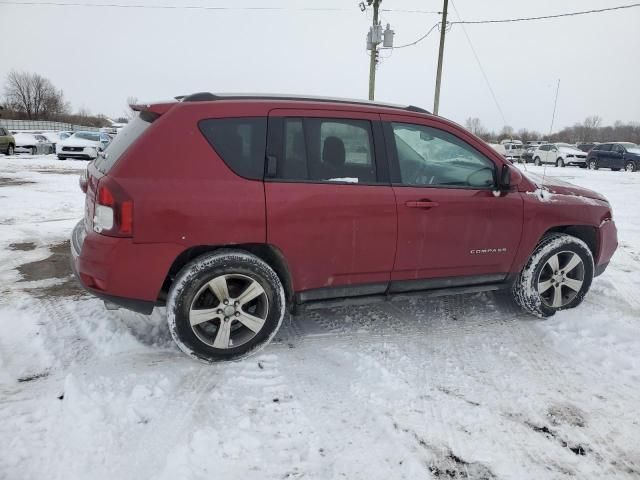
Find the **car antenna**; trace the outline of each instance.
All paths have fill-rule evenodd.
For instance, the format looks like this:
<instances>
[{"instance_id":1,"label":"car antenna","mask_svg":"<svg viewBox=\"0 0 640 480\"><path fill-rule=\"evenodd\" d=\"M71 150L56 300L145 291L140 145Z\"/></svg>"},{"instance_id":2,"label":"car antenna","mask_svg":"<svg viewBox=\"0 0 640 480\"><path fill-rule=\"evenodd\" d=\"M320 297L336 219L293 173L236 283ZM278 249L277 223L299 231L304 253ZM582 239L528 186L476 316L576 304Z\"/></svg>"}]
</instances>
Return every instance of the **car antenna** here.
<instances>
[{"instance_id":1,"label":"car antenna","mask_svg":"<svg viewBox=\"0 0 640 480\"><path fill-rule=\"evenodd\" d=\"M553 110L550 127L549 134L549 143L550 143L556 111L558 96L560 83L560 79L558 79L556 89L554 104ZM544 186L545 175L546 176L547 163L545 161L544 167L541 188Z\"/></svg>"}]
</instances>

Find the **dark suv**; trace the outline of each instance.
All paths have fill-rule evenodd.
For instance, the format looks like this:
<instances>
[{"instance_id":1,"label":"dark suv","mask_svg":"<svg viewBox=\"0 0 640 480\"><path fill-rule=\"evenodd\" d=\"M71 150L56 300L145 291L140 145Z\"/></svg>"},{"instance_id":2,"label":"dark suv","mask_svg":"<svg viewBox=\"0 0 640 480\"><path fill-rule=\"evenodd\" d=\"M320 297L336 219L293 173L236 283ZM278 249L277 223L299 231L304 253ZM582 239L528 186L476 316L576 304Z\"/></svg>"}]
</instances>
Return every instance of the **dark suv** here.
<instances>
[{"instance_id":1,"label":"dark suv","mask_svg":"<svg viewBox=\"0 0 640 480\"><path fill-rule=\"evenodd\" d=\"M627 171L634 172L640 168L640 147L634 143L628 142L618 142L616 143L605 143L595 146L589 153L587 157L587 164L590 169L596 170L600 168L610 168L611 170L618 171L624 168Z\"/></svg>"},{"instance_id":2,"label":"dark suv","mask_svg":"<svg viewBox=\"0 0 640 480\"><path fill-rule=\"evenodd\" d=\"M139 113L115 138L108 149L89 165L80 186L87 192L85 216L72 233L73 266L84 287L110 304L149 314L156 305L165 305L170 331L182 351L207 361L239 358L265 345L276 333L287 311L294 313L312 303L328 306L424 292L441 294L507 289L525 310L542 317L580 304L594 277L604 271L618 243L610 205L603 196L590 190L523 174L479 138L454 123L418 108L333 99L229 96L200 93L167 103L133 106Z\"/></svg>"}]
</instances>

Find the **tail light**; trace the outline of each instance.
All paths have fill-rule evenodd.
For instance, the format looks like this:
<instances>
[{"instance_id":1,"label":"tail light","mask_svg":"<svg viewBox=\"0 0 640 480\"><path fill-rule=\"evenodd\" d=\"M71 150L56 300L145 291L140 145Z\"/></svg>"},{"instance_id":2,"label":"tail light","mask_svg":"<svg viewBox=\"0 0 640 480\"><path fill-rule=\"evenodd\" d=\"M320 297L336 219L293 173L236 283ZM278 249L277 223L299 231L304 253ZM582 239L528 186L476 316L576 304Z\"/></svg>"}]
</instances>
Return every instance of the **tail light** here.
<instances>
[{"instance_id":1,"label":"tail light","mask_svg":"<svg viewBox=\"0 0 640 480\"><path fill-rule=\"evenodd\" d=\"M93 228L95 232L106 236L123 237L132 237L133 231L133 201L115 181L106 176L100 179L98 185L93 222Z\"/></svg>"}]
</instances>

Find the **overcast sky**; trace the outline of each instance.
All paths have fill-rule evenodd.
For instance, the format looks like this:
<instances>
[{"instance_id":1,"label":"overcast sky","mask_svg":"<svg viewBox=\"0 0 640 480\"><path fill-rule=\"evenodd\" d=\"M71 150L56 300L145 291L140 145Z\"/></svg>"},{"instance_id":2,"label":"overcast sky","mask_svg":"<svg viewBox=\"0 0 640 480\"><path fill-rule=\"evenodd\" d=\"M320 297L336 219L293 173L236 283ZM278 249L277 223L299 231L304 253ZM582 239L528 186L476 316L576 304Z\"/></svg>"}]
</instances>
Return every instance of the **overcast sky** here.
<instances>
[{"instance_id":1,"label":"overcast sky","mask_svg":"<svg viewBox=\"0 0 640 480\"><path fill-rule=\"evenodd\" d=\"M361 14L357 0L326 0L319 2L284 0L136 0L136 5L190 5L229 6L229 10L98 8L94 7L9 5L0 0L0 78L2 83L11 69L37 72L51 79L65 94L75 110L85 106L93 113L120 116L130 95L145 100L161 99L197 91L228 92L273 92L367 98L369 61L364 40L371 21L371 10ZM440 114L463 124L467 116L479 117L485 126L498 130L505 124L548 132L550 125L557 79L561 79L555 129L582 121L587 115L600 114L606 123L640 120L640 8L535 22L494 25L469 25L465 27L501 107L505 119L493 99L460 24L453 26L446 39ZM435 32L416 46L385 52L377 73L376 100L418 105L432 110L439 35ZM629 0L454 0L459 15L466 20L493 19L544 15L633 3ZM442 0L383 0L381 19L396 31L396 46L414 41L440 20L438 14L406 12L410 10L439 11ZM108 3L133 4L124 0L74 0L86 3ZM275 11L237 9L252 6L283 7ZM459 19L450 1L450 21ZM317 7L339 9L326 11L303 10Z\"/></svg>"}]
</instances>

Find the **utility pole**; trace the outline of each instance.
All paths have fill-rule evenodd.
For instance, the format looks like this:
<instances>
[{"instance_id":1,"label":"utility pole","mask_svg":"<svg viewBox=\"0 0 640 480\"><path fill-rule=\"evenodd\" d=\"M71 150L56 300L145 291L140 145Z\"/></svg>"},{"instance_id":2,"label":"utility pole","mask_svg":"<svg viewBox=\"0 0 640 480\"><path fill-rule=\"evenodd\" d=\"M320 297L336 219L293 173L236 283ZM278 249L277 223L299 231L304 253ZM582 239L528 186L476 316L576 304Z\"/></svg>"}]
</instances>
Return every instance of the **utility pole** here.
<instances>
[{"instance_id":1,"label":"utility pole","mask_svg":"<svg viewBox=\"0 0 640 480\"><path fill-rule=\"evenodd\" d=\"M378 52L377 43L373 43L370 54L369 81L369 85L368 98L370 101L374 100L375 82L376 68ZM382 0L370 0L369 5L373 4L373 16L372 33L378 28L378 19L379 5Z\"/></svg>"},{"instance_id":2,"label":"utility pole","mask_svg":"<svg viewBox=\"0 0 640 480\"><path fill-rule=\"evenodd\" d=\"M442 15L442 19L440 27L440 39L436 81L433 111L434 115L438 115L441 83L442 70L444 46L447 23L447 16L448 0L444 0Z\"/></svg>"},{"instance_id":3,"label":"utility pole","mask_svg":"<svg viewBox=\"0 0 640 480\"><path fill-rule=\"evenodd\" d=\"M378 61L379 45L382 44L382 48L390 49L393 48L393 44L395 32L391 28L388 22L383 32L381 23L379 19L379 6L382 0L366 0L367 4L362 0L359 5L361 11L365 13L367 6L373 6L373 21L366 38L366 47L370 52L369 83L369 88L368 97L370 101L374 101L375 91L375 84L376 68Z\"/></svg>"}]
</instances>

